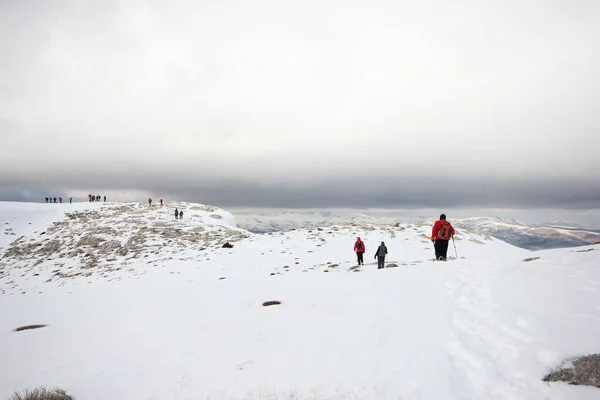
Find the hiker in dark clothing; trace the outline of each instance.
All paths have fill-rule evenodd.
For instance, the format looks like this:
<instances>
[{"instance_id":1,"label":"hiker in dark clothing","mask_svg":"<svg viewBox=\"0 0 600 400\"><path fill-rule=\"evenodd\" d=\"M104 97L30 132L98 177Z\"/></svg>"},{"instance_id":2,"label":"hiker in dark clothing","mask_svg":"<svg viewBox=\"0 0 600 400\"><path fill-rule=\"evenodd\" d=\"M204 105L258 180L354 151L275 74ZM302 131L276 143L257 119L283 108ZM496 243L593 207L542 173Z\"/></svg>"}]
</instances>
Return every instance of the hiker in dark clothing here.
<instances>
[{"instance_id":1,"label":"hiker in dark clothing","mask_svg":"<svg viewBox=\"0 0 600 400\"><path fill-rule=\"evenodd\" d=\"M106 196L104 196L103 199L104 202L106 202Z\"/></svg>"},{"instance_id":2,"label":"hiker in dark clothing","mask_svg":"<svg viewBox=\"0 0 600 400\"><path fill-rule=\"evenodd\" d=\"M354 251L356 252L357 256L358 265L364 265L363 256L365 251L365 247L364 242L362 242L360 237L357 237L357 239L354 245Z\"/></svg>"},{"instance_id":3,"label":"hiker in dark clothing","mask_svg":"<svg viewBox=\"0 0 600 400\"><path fill-rule=\"evenodd\" d=\"M48 197L45 197L45 202L48 203Z\"/></svg>"},{"instance_id":4,"label":"hiker in dark clothing","mask_svg":"<svg viewBox=\"0 0 600 400\"><path fill-rule=\"evenodd\" d=\"M439 220L435 222L434 226L433 226L431 239L434 245L436 260L445 261L447 257L447 252L449 241L453 237L455 233L454 229L450 223L446 221L446 214L441 214Z\"/></svg>"},{"instance_id":5,"label":"hiker in dark clothing","mask_svg":"<svg viewBox=\"0 0 600 400\"><path fill-rule=\"evenodd\" d=\"M55 203L57 203L57 199L55 196L53 199L54 204Z\"/></svg>"},{"instance_id":6,"label":"hiker in dark clothing","mask_svg":"<svg viewBox=\"0 0 600 400\"><path fill-rule=\"evenodd\" d=\"M385 262L385 258L388 252L384 242L382 241L375 254L375 258L378 260L378 269L383 269L384 267Z\"/></svg>"},{"instance_id":7,"label":"hiker in dark clothing","mask_svg":"<svg viewBox=\"0 0 600 400\"><path fill-rule=\"evenodd\" d=\"M175 219L178 219L179 217L179 212L177 208L175 210Z\"/></svg>"},{"instance_id":8,"label":"hiker in dark clothing","mask_svg":"<svg viewBox=\"0 0 600 400\"><path fill-rule=\"evenodd\" d=\"M69 203L72 203L72 197L69 198Z\"/></svg>"},{"instance_id":9,"label":"hiker in dark clothing","mask_svg":"<svg viewBox=\"0 0 600 400\"><path fill-rule=\"evenodd\" d=\"M181 209L179 212L179 219L182 219L183 217L183 212Z\"/></svg>"}]
</instances>

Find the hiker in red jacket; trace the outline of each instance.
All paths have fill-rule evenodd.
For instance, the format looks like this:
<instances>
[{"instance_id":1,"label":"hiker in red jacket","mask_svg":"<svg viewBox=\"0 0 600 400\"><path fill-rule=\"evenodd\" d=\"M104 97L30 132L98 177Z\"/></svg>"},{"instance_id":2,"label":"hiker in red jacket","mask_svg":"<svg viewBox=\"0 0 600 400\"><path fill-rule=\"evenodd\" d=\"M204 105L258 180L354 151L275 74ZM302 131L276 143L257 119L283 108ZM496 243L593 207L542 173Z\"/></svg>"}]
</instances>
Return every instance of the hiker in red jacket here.
<instances>
[{"instance_id":1,"label":"hiker in red jacket","mask_svg":"<svg viewBox=\"0 0 600 400\"><path fill-rule=\"evenodd\" d=\"M362 242L360 237L357 237L357 239L354 245L354 251L356 252L357 256L358 265L362 265L364 264L363 260L363 256L365 251L365 246L364 242Z\"/></svg>"},{"instance_id":2,"label":"hiker in red jacket","mask_svg":"<svg viewBox=\"0 0 600 400\"><path fill-rule=\"evenodd\" d=\"M454 237L455 231L451 224L446 220L446 214L441 214L439 220L435 222L434 227L433 225L431 240L434 244L436 260L445 261L447 256L447 252L449 240Z\"/></svg>"}]
</instances>

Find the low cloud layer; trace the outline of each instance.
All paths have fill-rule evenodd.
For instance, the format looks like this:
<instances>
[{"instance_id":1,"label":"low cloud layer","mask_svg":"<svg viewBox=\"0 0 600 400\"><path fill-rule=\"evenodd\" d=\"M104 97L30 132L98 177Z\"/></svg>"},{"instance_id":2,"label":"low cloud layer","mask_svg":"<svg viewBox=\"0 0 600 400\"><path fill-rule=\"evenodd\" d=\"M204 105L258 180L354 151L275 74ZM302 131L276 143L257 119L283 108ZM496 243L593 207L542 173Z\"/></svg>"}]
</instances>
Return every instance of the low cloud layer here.
<instances>
[{"instance_id":1,"label":"low cloud layer","mask_svg":"<svg viewBox=\"0 0 600 400\"><path fill-rule=\"evenodd\" d=\"M0 43L0 178L0 200L33 199L46 192L85 197L89 192L110 194L115 199L136 200L144 196L174 198L230 206L290 207L483 207L600 209L599 158L600 133L600 5L596 2L530 2L516 6L502 1L457 5L446 2L379 1L349 4L341 1L308 1L300 3L227 1L216 3L187 1L131 3L126 1L38 3L7 1L0 3L0 34L7 39Z\"/></svg>"},{"instance_id":2,"label":"low cloud layer","mask_svg":"<svg viewBox=\"0 0 600 400\"><path fill-rule=\"evenodd\" d=\"M132 182L117 180L111 185L101 180L102 184L95 186L93 180L87 182L87 192L85 179L78 188L58 191L49 187L44 189L27 190L14 187L0 191L0 196L5 200L41 201L44 196L72 196L78 199L85 199L88 193L107 195L112 200L144 201L149 195L156 199L193 201L227 207L326 208L455 208L461 207L531 209L537 208L588 209L597 209L600 196L600 188L590 185L584 180L566 180L540 179L534 182L528 180L509 182L500 179L478 178L463 178L439 180L435 177L422 177L415 182L404 176L366 182L360 179L354 184L347 182L309 183L302 185L276 184L237 180L207 181L189 174L187 181L176 179L165 184L160 180L145 179L141 177Z\"/></svg>"}]
</instances>

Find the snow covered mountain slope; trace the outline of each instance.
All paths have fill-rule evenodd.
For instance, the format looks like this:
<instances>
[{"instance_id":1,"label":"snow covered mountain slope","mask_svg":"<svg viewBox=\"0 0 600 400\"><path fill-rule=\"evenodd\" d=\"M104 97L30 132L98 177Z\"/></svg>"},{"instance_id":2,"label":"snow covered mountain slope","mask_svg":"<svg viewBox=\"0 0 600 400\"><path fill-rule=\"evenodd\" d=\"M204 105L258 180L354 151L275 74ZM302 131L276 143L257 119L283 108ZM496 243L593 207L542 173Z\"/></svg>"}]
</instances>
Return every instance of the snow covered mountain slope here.
<instances>
[{"instance_id":1,"label":"snow covered mountain slope","mask_svg":"<svg viewBox=\"0 0 600 400\"><path fill-rule=\"evenodd\" d=\"M13 391L43 385L62 388L79 399L398 399L598 399L600 389L541 382L542 377L565 358L600 351L600 268L598 246L531 252L484 235L461 232L455 241L459 258L446 262L431 261L433 253L428 226L345 225L258 235L239 230L227 222L227 212L186 203L183 221L169 221L170 212L133 205L77 205L79 213L98 212L97 218L46 216L42 223L24 211L17 218L0 203L0 216L20 233L22 228L35 229L6 250L0 264L0 399L8 398ZM118 240L122 247L142 228L145 242L123 255L102 256L102 252L69 236L84 238L101 225L116 231L99 233L106 241ZM35 265L41 256L11 253L15 247L43 242L41 231L61 241L59 253ZM388 268L377 270L372 256L382 240L389 248ZM352 245L357 235L366 242L365 266L356 269ZM95 254L98 262L90 266L83 255L68 255L79 247ZM69 266L88 273L52 276L52 269ZM161 237L164 229L181 229L181 238ZM46 323L45 328L14 332L18 326ZM281 304L263 308L263 301L279 300ZM202 228L202 238L194 243L196 228ZM219 244L230 239L234 248L222 248Z\"/></svg>"}]
</instances>

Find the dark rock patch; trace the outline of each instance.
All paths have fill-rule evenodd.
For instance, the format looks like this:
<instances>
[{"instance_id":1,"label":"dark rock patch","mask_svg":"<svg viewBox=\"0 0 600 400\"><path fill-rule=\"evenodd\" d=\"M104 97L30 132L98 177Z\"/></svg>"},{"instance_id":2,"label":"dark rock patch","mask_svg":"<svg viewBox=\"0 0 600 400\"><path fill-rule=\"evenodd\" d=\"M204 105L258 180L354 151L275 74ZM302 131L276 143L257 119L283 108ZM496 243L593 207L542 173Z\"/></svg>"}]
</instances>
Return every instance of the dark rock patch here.
<instances>
[{"instance_id":1,"label":"dark rock patch","mask_svg":"<svg viewBox=\"0 0 600 400\"><path fill-rule=\"evenodd\" d=\"M262 304L262 305L266 307L266 306L279 305L282 303L279 301L267 301Z\"/></svg>"},{"instance_id":2,"label":"dark rock patch","mask_svg":"<svg viewBox=\"0 0 600 400\"><path fill-rule=\"evenodd\" d=\"M16 332L27 330L37 329L42 328L48 326L44 324L35 324L33 325L28 325L19 327L13 330Z\"/></svg>"}]
</instances>

